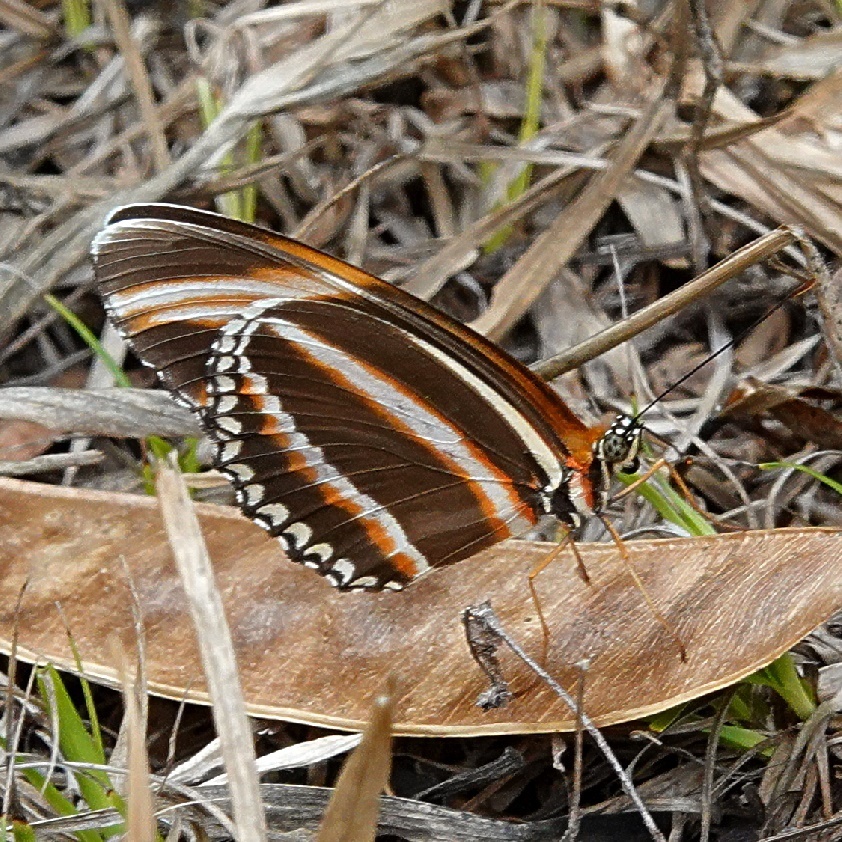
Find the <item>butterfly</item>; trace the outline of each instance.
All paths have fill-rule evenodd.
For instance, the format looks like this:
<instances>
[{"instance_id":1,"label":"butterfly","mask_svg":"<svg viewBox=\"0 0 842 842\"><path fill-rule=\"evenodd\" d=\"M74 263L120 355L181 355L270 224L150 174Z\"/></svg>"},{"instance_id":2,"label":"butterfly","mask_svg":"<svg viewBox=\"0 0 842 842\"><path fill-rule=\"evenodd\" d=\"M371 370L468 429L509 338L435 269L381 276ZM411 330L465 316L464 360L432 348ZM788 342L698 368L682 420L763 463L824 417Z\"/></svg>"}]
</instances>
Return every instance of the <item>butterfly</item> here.
<instances>
[{"instance_id":1,"label":"butterfly","mask_svg":"<svg viewBox=\"0 0 842 842\"><path fill-rule=\"evenodd\" d=\"M215 466L231 480L242 512L279 541L287 554L340 588L399 589L435 567L459 561L495 543L521 534L550 514L570 528L604 507L613 471L635 464L642 430L638 420L621 415L608 429L589 427L578 418L551 387L488 340L420 300L358 268L285 236L209 212L165 204L123 206L111 215L91 246L96 279L108 316L142 362L153 368L177 401L195 412L215 445Z\"/></svg>"}]
</instances>

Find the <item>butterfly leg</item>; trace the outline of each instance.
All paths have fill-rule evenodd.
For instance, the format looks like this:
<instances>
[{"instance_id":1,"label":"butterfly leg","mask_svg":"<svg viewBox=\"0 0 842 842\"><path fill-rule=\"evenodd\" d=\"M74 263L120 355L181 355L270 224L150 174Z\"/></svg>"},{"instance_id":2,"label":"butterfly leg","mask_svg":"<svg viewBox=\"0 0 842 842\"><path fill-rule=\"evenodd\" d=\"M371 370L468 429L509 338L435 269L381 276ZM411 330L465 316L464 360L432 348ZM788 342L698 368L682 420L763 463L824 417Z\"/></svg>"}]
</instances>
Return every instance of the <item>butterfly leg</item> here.
<instances>
[{"instance_id":1,"label":"butterfly leg","mask_svg":"<svg viewBox=\"0 0 842 842\"><path fill-rule=\"evenodd\" d=\"M672 479L678 487L690 507L707 520L712 522L722 529L733 532L742 532L747 530L747 528L738 524L731 523L724 519L701 508L686 483L684 479L678 472L672 463L665 463ZM684 461L688 465L692 463L691 457L686 457Z\"/></svg>"},{"instance_id":2,"label":"butterfly leg","mask_svg":"<svg viewBox=\"0 0 842 842\"><path fill-rule=\"evenodd\" d=\"M675 626L667 620L655 605L649 593L636 570L630 557L625 543L613 525L604 516L600 515L600 519L612 537L619 551L623 563L636 586L642 595L653 617L676 642L682 663L687 661L687 655L686 648Z\"/></svg>"},{"instance_id":3,"label":"butterfly leg","mask_svg":"<svg viewBox=\"0 0 842 842\"><path fill-rule=\"evenodd\" d=\"M542 629L542 651L540 663L545 664L549 646L550 632L540 601L535 584L536 577L555 560L568 545L571 549L577 562L577 569L581 577L586 584L591 583L581 556L569 530L564 529L564 535L560 536L558 545L541 560L529 573L527 579L531 597L534 606Z\"/></svg>"},{"instance_id":4,"label":"butterfly leg","mask_svg":"<svg viewBox=\"0 0 842 842\"><path fill-rule=\"evenodd\" d=\"M649 479L662 467L667 467L672 476L673 474L671 467L667 460L662 456L648 468L645 472L641 474L630 484L611 498L611 502L620 500L632 493Z\"/></svg>"},{"instance_id":5,"label":"butterfly leg","mask_svg":"<svg viewBox=\"0 0 842 842\"><path fill-rule=\"evenodd\" d=\"M611 502L622 499L634 491L655 474L661 467L666 467L672 480L677 486L687 504L698 514L707 520L715 523L723 529L731 531L745 531L745 527L736 524L732 524L706 510L702 509L682 477L678 472L675 465L662 457L655 462L642 474L612 498ZM689 457L685 457L684 462L688 464L692 461Z\"/></svg>"}]
</instances>

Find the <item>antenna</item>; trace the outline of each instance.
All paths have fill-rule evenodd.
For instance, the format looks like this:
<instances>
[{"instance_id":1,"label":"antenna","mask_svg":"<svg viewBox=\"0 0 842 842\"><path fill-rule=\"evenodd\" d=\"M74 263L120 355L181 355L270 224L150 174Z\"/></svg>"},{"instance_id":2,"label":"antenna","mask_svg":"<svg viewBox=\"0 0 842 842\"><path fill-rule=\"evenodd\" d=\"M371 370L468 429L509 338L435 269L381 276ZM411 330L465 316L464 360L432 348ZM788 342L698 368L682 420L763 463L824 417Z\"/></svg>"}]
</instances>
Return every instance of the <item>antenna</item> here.
<instances>
[{"instance_id":1,"label":"antenna","mask_svg":"<svg viewBox=\"0 0 842 842\"><path fill-rule=\"evenodd\" d=\"M797 295L810 289L813 283L806 284L802 283L778 301L760 317L755 320L737 336L731 339L701 362L693 367L675 382L657 396L631 419L633 423L639 424L639 419L665 397L686 381L696 373L726 351L733 347L749 333L786 303Z\"/></svg>"}]
</instances>

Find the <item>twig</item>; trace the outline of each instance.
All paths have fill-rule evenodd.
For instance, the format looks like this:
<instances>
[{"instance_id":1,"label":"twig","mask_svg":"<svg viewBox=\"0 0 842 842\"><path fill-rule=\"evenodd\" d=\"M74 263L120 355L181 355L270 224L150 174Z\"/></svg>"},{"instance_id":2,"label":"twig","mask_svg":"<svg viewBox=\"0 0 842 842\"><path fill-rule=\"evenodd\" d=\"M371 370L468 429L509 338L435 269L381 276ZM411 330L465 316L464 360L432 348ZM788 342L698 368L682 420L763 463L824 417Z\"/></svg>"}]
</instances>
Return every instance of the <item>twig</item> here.
<instances>
[{"instance_id":1,"label":"twig","mask_svg":"<svg viewBox=\"0 0 842 842\"><path fill-rule=\"evenodd\" d=\"M678 312L689 303L707 294L746 268L777 253L787 246L799 241L799 235L790 227L782 227L772 231L733 253L684 286L633 314L627 319L604 330L567 352L562 353L532 366L532 370L544 379L550 380L579 367L585 362L630 339L669 316Z\"/></svg>"},{"instance_id":2,"label":"twig","mask_svg":"<svg viewBox=\"0 0 842 842\"><path fill-rule=\"evenodd\" d=\"M658 828L627 774L602 735L588 716L578 708L575 700L551 675L532 659L504 629L494 613L489 602L484 602L479 605L467 608L463 614L463 622L467 628L469 624L485 628L484 640L488 646L493 639L504 644L559 697L581 721L582 726L592 737L614 771L624 791L639 813L643 822L653 839L659 842L666 842L665 838Z\"/></svg>"},{"instance_id":3,"label":"twig","mask_svg":"<svg viewBox=\"0 0 842 842\"><path fill-rule=\"evenodd\" d=\"M0 476L21 476L68 468L96 464L102 461L104 457L103 453L97 450L88 450L80 452L42 455L24 461L0 460Z\"/></svg>"}]
</instances>

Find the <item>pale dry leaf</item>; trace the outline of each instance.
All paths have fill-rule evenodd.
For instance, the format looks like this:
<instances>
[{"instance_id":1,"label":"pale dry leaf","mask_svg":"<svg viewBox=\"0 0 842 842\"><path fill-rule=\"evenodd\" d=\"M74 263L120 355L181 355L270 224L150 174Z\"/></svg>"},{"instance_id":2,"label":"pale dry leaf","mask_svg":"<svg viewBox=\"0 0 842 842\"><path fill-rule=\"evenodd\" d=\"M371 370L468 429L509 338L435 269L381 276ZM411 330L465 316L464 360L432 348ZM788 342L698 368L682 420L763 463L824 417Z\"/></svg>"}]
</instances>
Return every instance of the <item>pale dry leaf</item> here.
<instances>
[{"instance_id":1,"label":"pale dry leaf","mask_svg":"<svg viewBox=\"0 0 842 842\"><path fill-rule=\"evenodd\" d=\"M223 759L229 779L234 821L237 828L237 838L246 842L264 842L268 836L256 772L254 747L250 725L247 719L233 643L205 543L186 488L175 466L159 465L156 478L156 485L167 538L188 598L186 605L196 629L203 670L209 689L216 728L220 738Z\"/></svg>"}]
</instances>

